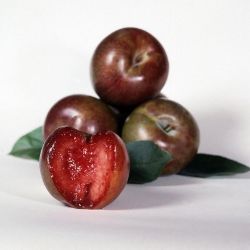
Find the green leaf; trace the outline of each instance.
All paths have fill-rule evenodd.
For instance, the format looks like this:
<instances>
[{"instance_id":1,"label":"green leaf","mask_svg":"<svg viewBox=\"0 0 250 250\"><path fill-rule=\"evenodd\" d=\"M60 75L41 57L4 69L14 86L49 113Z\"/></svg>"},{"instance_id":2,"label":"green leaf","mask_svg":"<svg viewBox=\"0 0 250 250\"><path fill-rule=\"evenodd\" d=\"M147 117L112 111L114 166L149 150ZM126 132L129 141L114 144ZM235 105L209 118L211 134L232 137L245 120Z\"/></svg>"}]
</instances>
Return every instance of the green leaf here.
<instances>
[{"instance_id":1,"label":"green leaf","mask_svg":"<svg viewBox=\"0 0 250 250\"><path fill-rule=\"evenodd\" d=\"M221 156L205 154L197 154L189 165L185 168L178 174L188 176L207 178L205 177L219 176L234 175L232 174L244 173L250 171L250 168L238 162Z\"/></svg>"},{"instance_id":2,"label":"green leaf","mask_svg":"<svg viewBox=\"0 0 250 250\"><path fill-rule=\"evenodd\" d=\"M153 181L161 174L163 169L166 165L171 159L171 157L169 153L160 149L158 146L151 141L137 141L133 142L130 142L126 144L127 149L129 154L130 162L130 174L128 182L133 183L140 184Z\"/></svg>"},{"instance_id":3,"label":"green leaf","mask_svg":"<svg viewBox=\"0 0 250 250\"><path fill-rule=\"evenodd\" d=\"M18 139L9 154L14 156L22 158L29 159L39 160L40 152L43 144L42 135L42 127L40 127L26 134Z\"/></svg>"}]
</instances>

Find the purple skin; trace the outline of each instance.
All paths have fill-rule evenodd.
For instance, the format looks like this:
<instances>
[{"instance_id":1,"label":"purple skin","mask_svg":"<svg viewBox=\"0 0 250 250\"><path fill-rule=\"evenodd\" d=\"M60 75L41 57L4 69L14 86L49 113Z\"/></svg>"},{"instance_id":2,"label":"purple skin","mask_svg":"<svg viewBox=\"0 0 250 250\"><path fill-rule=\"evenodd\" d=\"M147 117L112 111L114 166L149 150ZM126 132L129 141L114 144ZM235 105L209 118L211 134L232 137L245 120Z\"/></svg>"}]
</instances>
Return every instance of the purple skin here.
<instances>
[{"instance_id":1,"label":"purple skin","mask_svg":"<svg viewBox=\"0 0 250 250\"><path fill-rule=\"evenodd\" d=\"M189 163L198 151L199 141L199 129L196 122L190 113L181 105L173 101L166 99L159 98L147 102L141 105L134 110L127 119L122 130L122 139L126 142L141 140L152 140L162 149L171 153L172 161L168 164L166 166L162 174L168 175L177 173Z\"/></svg>"},{"instance_id":2,"label":"purple skin","mask_svg":"<svg viewBox=\"0 0 250 250\"><path fill-rule=\"evenodd\" d=\"M99 132L110 130L117 133L118 127L117 117L115 114L105 103L98 99L90 96L84 95L72 95L64 98L55 103L49 111L45 120L43 128L43 136L45 140L53 131L59 127L66 126L72 127L86 133L91 134L95 134Z\"/></svg>"},{"instance_id":3,"label":"purple skin","mask_svg":"<svg viewBox=\"0 0 250 250\"><path fill-rule=\"evenodd\" d=\"M156 96L160 92L166 81L168 75L169 67L168 59L164 49L158 41L150 34L140 29L134 28L125 28L114 32L105 38L97 47L92 58L91 71L93 85L96 92L105 102L118 107L123 107L134 106L139 104Z\"/></svg>"}]
</instances>

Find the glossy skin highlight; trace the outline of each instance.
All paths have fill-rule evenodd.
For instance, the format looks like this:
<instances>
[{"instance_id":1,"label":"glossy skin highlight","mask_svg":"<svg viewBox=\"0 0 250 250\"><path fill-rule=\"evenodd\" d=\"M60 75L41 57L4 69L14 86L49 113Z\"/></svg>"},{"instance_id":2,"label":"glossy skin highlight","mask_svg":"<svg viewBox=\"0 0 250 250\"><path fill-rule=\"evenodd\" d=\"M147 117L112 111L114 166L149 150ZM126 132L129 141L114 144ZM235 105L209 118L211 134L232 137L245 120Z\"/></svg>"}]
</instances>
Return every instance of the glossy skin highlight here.
<instances>
[{"instance_id":1,"label":"glossy skin highlight","mask_svg":"<svg viewBox=\"0 0 250 250\"><path fill-rule=\"evenodd\" d=\"M69 126L89 134L95 134L99 132L109 130L117 132L118 126L117 116L115 114L106 104L97 98L86 95L72 95L63 98L53 105L49 111L46 117L43 128L43 134L44 140L56 129L62 126Z\"/></svg>"},{"instance_id":2,"label":"glossy skin highlight","mask_svg":"<svg viewBox=\"0 0 250 250\"><path fill-rule=\"evenodd\" d=\"M190 112L189 112L181 105L173 101L163 98L159 98L147 102L141 105L134 110L127 119L122 130L122 137L125 142L140 140L152 140L161 148L169 152L172 156L172 161L168 163L163 172L163 174L173 174L177 173L189 163L198 151L199 143L199 129L197 124Z\"/></svg>"},{"instance_id":3,"label":"glossy skin highlight","mask_svg":"<svg viewBox=\"0 0 250 250\"><path fill-rule=\"evenodd\" d=\"M160 92L166 81L169 68L168 59L164 49L158 41L150 34L143 30L135 28L125 28L114 32L105 38L98 46L95 51L92 59L91 70L93 85L96 92L104 101L115 106L124 107L137 105L156 96Z\"/></svg>"},{"instance_id":4,"label":"glossy skin highlight","mask_svg":"<svg viewBox=\"0 0 250 250\"><path fill-rule=\"evenodd\" d=\"M69 127L64 127L56 130L49 136L45 143L41 152L40 161L40 171L45 185L50 194L55 198L65 204L74 208L91 209L100 209L111 203L121 192L127 183L129 172L129 158L124 144L120 138L114 133L110 131L99 133L95 135L88 135Z\"/></svg>"}]
</instances>

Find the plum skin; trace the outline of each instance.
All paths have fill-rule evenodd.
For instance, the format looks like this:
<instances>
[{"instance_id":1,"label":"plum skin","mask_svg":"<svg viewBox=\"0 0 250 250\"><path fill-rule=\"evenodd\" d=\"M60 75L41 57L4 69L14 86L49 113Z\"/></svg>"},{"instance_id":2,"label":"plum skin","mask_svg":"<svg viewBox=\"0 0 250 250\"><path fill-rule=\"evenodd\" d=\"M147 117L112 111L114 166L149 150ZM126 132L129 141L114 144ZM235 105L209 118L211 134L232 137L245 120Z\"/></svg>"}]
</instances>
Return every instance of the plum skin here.
<instances>
[{"instance_id":1,"label":"plum skin","mask_svg":"<svg viewBox=\"0 0 250 250\"><path fill-rule=\"evenodd\" d=\"M118 131L118 124L117 117L113 110L101 100L91 96L79 94L74 95L66 96L55 103L50 109L47 114L43 127L43 136L44 140L56 129L62 126L69 126L89 134L95 134L102 131L110 130L116 132Z\"/></svg>"},{"instance_id":2,"label":"plum skin","mask_svg":"<svg viewBox=\"0 0 250 250\"><path fill-rule=\"evenodd\" d=\"M200 134L198 126L194 118L188 110L178 103L168 99L162 98L157 98L144 103L137 107L130 115L127 119L123 127L122 133L122 137L125 142L140 140L152 140L162 149L170 152L172 159L166 166L163 171L164 175L176 174L188 164L196 154L198 150L200 138Z\"/></svg>"},{"instance_id":3,"label":"plum skin","mask_svg":"<svg viewBox=\"0 0 250 250\"><path fill-rule=\"evenodd\" d=\"M141 29L135 28L123 28L112 33L101 41L101 42L97 47L92 58L91 69L92 82L96 92L105 102L118 107L126 107L138 105L143 102L152 98L159 94L167 79L169 70L169 63L166 53L164 49L157 39L147 32Z\"/></svg>"}]
</instances>

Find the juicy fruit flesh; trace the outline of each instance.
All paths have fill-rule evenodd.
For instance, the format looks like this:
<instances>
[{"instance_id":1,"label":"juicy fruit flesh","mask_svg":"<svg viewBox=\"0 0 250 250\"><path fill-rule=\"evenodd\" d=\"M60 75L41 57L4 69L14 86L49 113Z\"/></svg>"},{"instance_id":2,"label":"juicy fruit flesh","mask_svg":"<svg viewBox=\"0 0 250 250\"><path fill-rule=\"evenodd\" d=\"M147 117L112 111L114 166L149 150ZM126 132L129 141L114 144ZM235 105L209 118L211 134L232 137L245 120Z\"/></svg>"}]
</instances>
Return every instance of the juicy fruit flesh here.
<instances>
[{"instance_id":1,"label":"juicy fruit flesh","mask_svg":"<svg viewBox=\"0 0 250 250\"><path fill-rule=\"evenodd\" d=\"M51 178L58 192L62 195L65 200L67 205L73 206L77 208L93 208L99 203L106 194L109 188L111 175L110 175L116 166L114 156L115 158L116 146L111 140L107 143L102 140L102 135L97 135L95 138L91 137L88 139L84 137L78 137L72 133L61 137L61 140L56 141L51 147L47 160L47 164L51 175Z\"/></svg>"}]
</instances>

